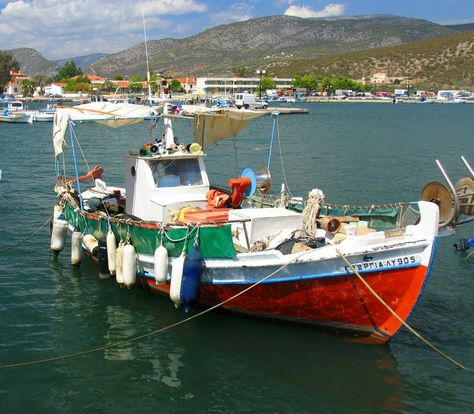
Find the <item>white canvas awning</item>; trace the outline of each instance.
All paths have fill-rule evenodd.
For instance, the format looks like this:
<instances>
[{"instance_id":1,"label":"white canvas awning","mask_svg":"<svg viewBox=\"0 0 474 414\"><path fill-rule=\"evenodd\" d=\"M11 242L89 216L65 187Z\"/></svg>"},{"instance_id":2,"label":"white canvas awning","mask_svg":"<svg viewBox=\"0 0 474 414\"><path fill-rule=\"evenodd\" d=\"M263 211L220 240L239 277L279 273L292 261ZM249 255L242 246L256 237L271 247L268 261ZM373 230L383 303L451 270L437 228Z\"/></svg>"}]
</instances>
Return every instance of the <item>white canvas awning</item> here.
<instances>
[{"instance_id":1,"label":"white canvas awning","mask_svg":"<svg viewBox=\"0 0 474 414\"><path fill-rule=\"evenodd\" d=\"M117 104L106 102L94 102L87 104L79 105L71 107L61 107L57 109L54 120L53 129L53 143L56 156L62 153L62 149L69 120L77 122L98 122L107 126L114 128L143 121L144 119L148 119L154 116L154 109L143 105L127 104Z\"/></svg>"},{"instance_id":2,"label":"white canvas awning","mask_svg":"<svg viewBox=\"0 0 474 414\"><path fill-rule=\"evenodd\" d=\"M194 141L200 144L204 151L216 144L221 140L228 137L235 136L245 127L250 120L268 114L268 112L247 110L242 110L236 109L234 110L228 110L221 113L213 114L209 114L203 113L195 115L195 122Z\"/></svg>"}]
</instances>

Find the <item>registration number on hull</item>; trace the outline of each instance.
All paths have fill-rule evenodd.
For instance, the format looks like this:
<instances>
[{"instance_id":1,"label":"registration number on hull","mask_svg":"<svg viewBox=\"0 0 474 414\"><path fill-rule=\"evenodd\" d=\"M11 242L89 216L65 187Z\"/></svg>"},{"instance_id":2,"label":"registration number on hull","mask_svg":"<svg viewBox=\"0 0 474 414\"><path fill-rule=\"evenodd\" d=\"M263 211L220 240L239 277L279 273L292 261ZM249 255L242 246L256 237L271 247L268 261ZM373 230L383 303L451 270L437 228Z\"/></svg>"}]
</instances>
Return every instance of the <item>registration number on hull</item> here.
<instances>
[{"instance_id":1,"label":"registration number on hull","mask_svg":"<svg viewBox=\"0 0 474 414\"><path fill-rule=\"evenodd\" d=\"M360 271L364 271L378 269L382 269L401 266L414 265L420 262L420 257L416 255L409 255L395 258L385 259L366 261L359 263L354 263L353 266L356 270ZM347 272L352 272L351 266L345 266L344 269Z\"/></svg>"}]
</instances>

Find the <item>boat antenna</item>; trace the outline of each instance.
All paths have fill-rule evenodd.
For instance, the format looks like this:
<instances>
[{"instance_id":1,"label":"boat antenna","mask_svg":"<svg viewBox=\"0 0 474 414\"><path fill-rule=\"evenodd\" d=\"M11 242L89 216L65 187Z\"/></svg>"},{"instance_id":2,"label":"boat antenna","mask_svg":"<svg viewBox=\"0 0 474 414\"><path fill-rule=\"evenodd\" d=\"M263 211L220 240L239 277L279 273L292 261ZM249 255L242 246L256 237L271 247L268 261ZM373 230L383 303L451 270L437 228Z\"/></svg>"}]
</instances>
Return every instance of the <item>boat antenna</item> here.
<instances>
[{"instance_id":1,"label":"boat antenna","mask_svg":"<svg viewBox=\"0 0 474 414\"><path fill-rule=\"evenodd\" d=\"M153 106L151 104L151 95L152 97L151 90L150 77L149 60L147 44L146 26L145 19L144 11L142 11L143 24L144 36L145 51L146 57L147 78L148 92L148 98L149 106Z\"/></svg>"}]
</instances>

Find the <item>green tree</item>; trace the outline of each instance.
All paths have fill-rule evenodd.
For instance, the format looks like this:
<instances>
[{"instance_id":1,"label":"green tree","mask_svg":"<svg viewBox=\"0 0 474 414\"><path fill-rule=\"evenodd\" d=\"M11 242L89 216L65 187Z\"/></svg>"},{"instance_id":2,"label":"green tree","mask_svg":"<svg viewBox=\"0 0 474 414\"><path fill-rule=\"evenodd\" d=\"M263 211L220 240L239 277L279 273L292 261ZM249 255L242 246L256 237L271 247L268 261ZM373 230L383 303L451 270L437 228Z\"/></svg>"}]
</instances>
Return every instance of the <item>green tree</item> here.
<instances>
[{"instance_id":1,"label":"green tree","mask_svg":"<svg viewBox=\"0 0 474 414\"><path fill-rule=\"evenodd\" d=\"M333 80L329 77L327 76L323 78L320 84L320 90L321 92L325 92L329 95L328 96L332 95L335 89L333 84L332 82Z\"/></svg>"},{"instance_id":2,"label":"green tree","mask_svg":"<svg viewBox=\"0 0 474 414\"><path fill-rule=\"evenodd\" d=\"M123 80L124 78L124 77L121 73L117 73L113 76L112 80Z\"/></svg>"},{"instance_id":3,"label":"green tree","mask_svg":"<svg viewBox=\"0 0 474 414\"><path fill-rule=\"evenodd\" d=\"M172 92L176 92L181 91L182 87L181 88L181 83L176 79L172 79L172 81L170 83L169 87Z\"/></svg>"},{"instance_id":4,"label":"green tree","mask_svg":"<svg viewBox=\"0 0 474 414\"><path fill-rule=\"evenodd\" d=\"M235 75L239 77L245 77L246 73L246 68L244 67L235 67L231 69L234 74Z\"/></svg>"},{"instance_id":5,"label":"green tree","mask_svg":"<svg viewBox=\"0 0 474 414\"><path fill-rule=\"evenodd\" d=\"M46 84L51 82L51 79L48 79L48 77L44 75L35 75L33 79L35 84L39 87L39 95L44 95L44 88Z\"/></svg>"},{"instance_id":6,"label":"green tree","mask_svg":"<svg viewBox=\"0 0 474 414\"><path fill-rule=\"evenodd\" d=\"M106 92L111 92L115 90L116 88L114 84L109 80L107 80L101 85L100 90Z\"/></svg>"},{"instance_id":7,"label":"green tree","mask_svg":"<svg viewBox=\"0 0 474 414\"><path fill-rule=\"evenodd\" d=\"M11 53L7 52L0 52L0 90L3 90L3 87L10 81L11 77L10 72L13 71L19 71L20 66L18 62Z\"/></svg>"},{"instance_id":8,"label":"green tree","mask_svg":"<svg viewBox=\"0 0 474 414\"><path fill-rule=\"evenodd\" d=\"M79 76L78 78L74 79L67 79L66 82L67 84L64 89L69 92L84 92L92 90L92 86L90 81L87 77Z\"/></svg>"},{"instance_id":9,"label":"green tree","mask_svg":"<svg viewBox=\"0 0 474 414\"><path fill-rule=\"evenodd\" d=\"M143 90L143 86L142 82L143 82L142 78L140 75L136 75L131 78L129 88L132 93L139 93Z\"/></svg>"},{"instance_id":10,"label":"green tree","mask_svg":"<svg viewBox=\"0 0 474 414\"><path fill-rule=\"evenodd\" d=\"M29 79L24 79L23 81L22 79L21 85L24 97L27 96L31 97L33 95L35 87L35 84L33 80Z\"/></svg>"},{"instance_id":11,"label":"green tree","mask_svg":"<svg viewBox=\"0 0 474 414\"><path fill-rule=\"evenodd\" d=\"M314 90L316 89L318 85L317 81L316 76L307 74L306 75L300 76L299 75L292 79L292 86L295 88L303 88L309 90Z\"/></svg>"},{"instance_id":12,"label":"green tree","mask_svg":"<svg viewBox=\"0 0 474 414\"><path fill-rule=\"evenodd\" d=\"M158 92L159 88L158 84L157 79L158 78L156 74L151 74L150 77L150 86L153 94L155 94Z\"/></svg>"},{"instance_id":13,"label":"green tree","mask_svg":"<svg viewBox=\"0 0 474 414\"><path fill-rule=\"evenodd\" d=\"M83 73L81 69L77 67L75 62L72 59L71 61L67 61L59 70L55 78L56 81L66 81L71 78L75 76L82 75Z\"/></svg>"},{"instance_id":14,"label":"green tree","mask_svg":"<svg viewBox=\"0 0 474 414\"><path fill-rule=\"evenodd\" d=\"M275 89L276 87L276 83L272 78L267 76L263 76L260 80L258 87L256 89L259 93L259 95L261 91L262 95L267 89Z\"/></svg>"},{"instance_id":15,"label":"green tree","mask_svg":"<svg viewBox=\"0 0 474 414\"><path fill-rule=\"evenodd\" d=\"M294 89L295 88L301 88L302 82L301 76L299 75L298 75L293 78L291 83Z\"/></svg>"}]
</instances>

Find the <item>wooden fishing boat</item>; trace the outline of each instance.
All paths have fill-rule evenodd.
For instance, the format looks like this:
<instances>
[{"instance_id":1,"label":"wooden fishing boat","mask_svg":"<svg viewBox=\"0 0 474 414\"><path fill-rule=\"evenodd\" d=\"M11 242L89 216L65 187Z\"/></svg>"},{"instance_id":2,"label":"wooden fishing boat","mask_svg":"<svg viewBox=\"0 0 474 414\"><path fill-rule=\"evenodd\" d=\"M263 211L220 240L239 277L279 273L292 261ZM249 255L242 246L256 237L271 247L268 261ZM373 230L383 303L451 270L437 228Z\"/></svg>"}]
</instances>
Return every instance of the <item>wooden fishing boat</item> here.
<instances>
[{"instance_id":1,"label":"wooden fishing boat","mask_svg":"<svg viewBox=\"0 0 474 414\"><path fill-rule=\"evenodd\" d=\"M55 190L58 197L51 242L53 251L62 251L67 226L73 233L73 263L79 263L81 247L99 263L100 273L115 275L117 282L129 286L136 284L151 291L170 297L176 306L182 305L187 310L193 305L214 306L243 315L325 327L354 334L375 342L384 342L392 338L413 310L423 291L435 254L439 220L439 206L429 201L365 207L338 206L326 203L323 191L312 190L306 201L288 198L285 193L270 195L271 178L267 169L245 169L240 177L231 178L226 189L212 187L207 175L204 150L225 136L236 134L255 114L251 111L227 111L221 114L195 116L195 142L186 146L175 142L171 116L163 115L164 137L129 153L125 158L125 186L111 186L100 179L100 168L83 177L76 167L75 177L66 177L58 170ZM71 114L63 116L60 108L56 114L53 140L56 154L59 160ZM74 152L76 134L71 134L70 146ZM87 178L94 180L90 188L83 190Z\"/></svg>"}]
</instances>

